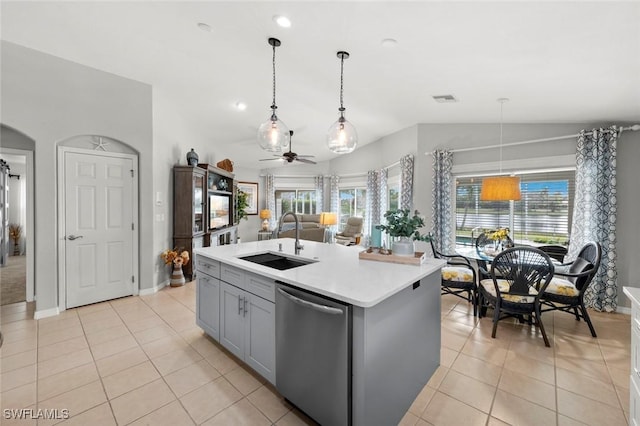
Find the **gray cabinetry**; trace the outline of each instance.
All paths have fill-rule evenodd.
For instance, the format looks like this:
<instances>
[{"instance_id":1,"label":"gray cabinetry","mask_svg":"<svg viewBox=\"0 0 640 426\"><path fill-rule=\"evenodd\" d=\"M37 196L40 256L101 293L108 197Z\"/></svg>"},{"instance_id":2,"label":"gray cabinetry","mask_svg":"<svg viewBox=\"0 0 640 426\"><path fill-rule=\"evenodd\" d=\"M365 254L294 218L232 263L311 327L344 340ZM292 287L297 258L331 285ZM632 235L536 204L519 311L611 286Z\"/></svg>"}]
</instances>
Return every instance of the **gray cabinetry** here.
<instances>
[{"instance_id":1,"label":"gray cabinetry","mask_svg":"<svg viewBox=\"0 0 640 426\"><path fill-rule=\"evenodd\" d=\"M212 337L218 341L220 337L220 330L219 326L220 318L220 283L219 278L220 266L219 262L204 258L198 256L196 260L197 273L196 323Z\"/></svg>"},{"instance_id":2,"label":"gray cabinetry","mask_svg":"<svg viewBox=\"0 0 640 426\"><path fill-rule=\"evenodd\" d=\"M220 302L220 343L272 383L275 383L275 326L274 281L222 264L221 271Z\"/></svg>"}]
</instances>

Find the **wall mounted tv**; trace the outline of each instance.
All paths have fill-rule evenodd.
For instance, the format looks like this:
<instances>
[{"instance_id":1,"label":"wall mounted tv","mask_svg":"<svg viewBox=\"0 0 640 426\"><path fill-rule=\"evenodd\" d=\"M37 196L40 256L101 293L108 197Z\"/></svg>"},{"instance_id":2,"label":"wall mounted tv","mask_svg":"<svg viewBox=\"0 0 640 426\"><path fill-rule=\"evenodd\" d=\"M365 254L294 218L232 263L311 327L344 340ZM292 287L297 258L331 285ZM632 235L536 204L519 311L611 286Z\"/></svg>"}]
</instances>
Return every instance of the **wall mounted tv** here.
<instances>
[{"instance_id":1,"label":"wall mounted tv","mask_svg":"<svg viewBox=\"0 0 640 426\"><path fill-rule=\"evenodd\" d=\"M231 204L231 196L227 194L213 194L209 193L209 229L219 229L231 225L232 216L230 208Z\"/></svg>"}]
</instances>

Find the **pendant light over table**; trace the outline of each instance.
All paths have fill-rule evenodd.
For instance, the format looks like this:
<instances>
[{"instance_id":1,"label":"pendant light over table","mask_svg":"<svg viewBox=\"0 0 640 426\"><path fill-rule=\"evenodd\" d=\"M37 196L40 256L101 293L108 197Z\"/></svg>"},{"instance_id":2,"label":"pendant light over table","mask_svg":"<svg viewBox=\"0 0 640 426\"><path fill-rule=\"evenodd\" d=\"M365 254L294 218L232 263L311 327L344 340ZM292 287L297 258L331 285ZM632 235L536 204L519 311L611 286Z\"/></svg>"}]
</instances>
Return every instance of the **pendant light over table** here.
<instances>
[{"instance_id":1,"label":"pendant light over table","mask_svg":"<svg viewBox=\"0 0 640 426\"><path fill-rule=\"evenodd\" d=\"M495 176L483 178L480 199L482 201L517 201L521 199L520 184L520 178L516 176ZM502 150L503 128L503 104L509 100L506 98L499 98L498 100L501 104L500 131L500 145L499 174L502 175Z\"/></svg>"},{"instance_id":2,"label":"pendant light over table","mask_svg":"<svg viewBox=\"0 0 640 426\"><path fill-rule=\"evenodd\" d=\"M344 60L349 58L349 53L344 51L337 52L337 56L341 61L340 92L340 106L339 110L340 114L339 118L329 129L327 137L327 143L328 147L332 152L341 154L352 152L356 147L358 139L355 127L345 119L344 114L345 109L343 105L343 70Z\"/></svg>"},{"instance_id":3,"label":"pendant light over table","mask_svg":"<svg viewBox=\"0 0 640 426\"><path fill-rule=\"evenodd\" d=\"M282 44L279 39L269 37L268 42L272 46L273 52L272 60L273 80L273 95L271 109L271 115L268 121L260 125L257 135L258 142L262 149L271 152L280 152L288 147L289 143L289 130L285 124L276 116L276 84L275 61L275 49Z\"/></svg>"}]
</instances>

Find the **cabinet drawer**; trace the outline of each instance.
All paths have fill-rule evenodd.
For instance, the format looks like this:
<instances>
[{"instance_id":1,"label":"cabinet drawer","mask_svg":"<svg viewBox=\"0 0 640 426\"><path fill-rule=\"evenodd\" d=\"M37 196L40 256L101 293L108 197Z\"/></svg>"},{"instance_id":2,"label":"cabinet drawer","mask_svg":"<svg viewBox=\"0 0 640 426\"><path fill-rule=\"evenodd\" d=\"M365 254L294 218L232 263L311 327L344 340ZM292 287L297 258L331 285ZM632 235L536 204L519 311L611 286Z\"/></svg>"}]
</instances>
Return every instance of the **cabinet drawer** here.
<instances>
[{"instance_id":1,"label":"cabinet drawer","mask_svg":"<svg viewBox=\"0 0 640 426\"><path fill-rule=\"evenodd\" d=\"M225 264L221 264L221 270L220 279L239 288L244 289L244 282L245 272L240 269Z\"/></svg>"},{"instance_id":2,"label":"cabinet drawer","mask_svg":"<svg viewBox=\"0 0 640 426\"><path fill-rule=\"evenodd\" d=\"M640 330L640 306L633 305L632 308L632 316L631 325L632 329L635 329Z\"/></svg>"},{"instance_id":3,"label":"cabinet drawer","mask_svg":"<svg viewBox=\"0 0 640 426\"><path fill-rule=\"evenodd\" d=\"M275 281L262 276L257 275L250 273L245 273L245 290L262 298L275 303Z\"/></svg>"},{"instance_id":4,"label":"cabinet drawer","mask_svg":"<svg viewBox=\"0 0 640 426\"><path fill-rule=\"evenodd\" d=\"M197 270L215 278L220 278L220 262L201 256L196 256L196 266Z\"/></svg>"},{"instance_id":5,"label":"cabinet drawer","mask_svg":"<svg viewBox=\"0 0 640 426\"><path fill-rule=\"evenodd\" d=\"M630 373L640 384L640 330L636 324L633 320L631 326L632 326L631 335L631 366Z\"/></svg>"}]
</instances>

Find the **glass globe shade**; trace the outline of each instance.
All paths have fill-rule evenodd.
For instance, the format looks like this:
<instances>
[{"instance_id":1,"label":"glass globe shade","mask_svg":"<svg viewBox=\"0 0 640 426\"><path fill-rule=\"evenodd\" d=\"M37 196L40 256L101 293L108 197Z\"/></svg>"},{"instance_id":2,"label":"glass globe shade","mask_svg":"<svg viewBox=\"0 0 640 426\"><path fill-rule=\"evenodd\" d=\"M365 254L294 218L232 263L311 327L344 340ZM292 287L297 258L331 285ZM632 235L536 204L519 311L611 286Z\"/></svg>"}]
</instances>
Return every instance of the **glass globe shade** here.
<instances>
[{"instance_id":1,"label":"glass globe shade","mask_svg":"<svg viewBox=\"0 0 640 426\"><path fill-rule=\"evenodd\" d=\"M289 130L285 124L274 115L273 117L266 122L260 125L257 136L258 142L262 149L271 152L280 152L289 146Z\"/></svg>"},{"instance_id":2,"label":"glass globe shade","mask_svg":"<svg viewBox=\"0 0 640 426\"><path fill-rule=\"evenodd\" d=\"M355 127L343 117L341 117L328 129L327 142L328 148L333 152L341 154L351 152L356 148L358 139Z\"/></svg>"}]
</instances>

